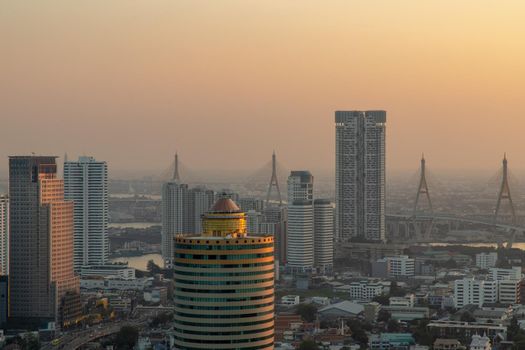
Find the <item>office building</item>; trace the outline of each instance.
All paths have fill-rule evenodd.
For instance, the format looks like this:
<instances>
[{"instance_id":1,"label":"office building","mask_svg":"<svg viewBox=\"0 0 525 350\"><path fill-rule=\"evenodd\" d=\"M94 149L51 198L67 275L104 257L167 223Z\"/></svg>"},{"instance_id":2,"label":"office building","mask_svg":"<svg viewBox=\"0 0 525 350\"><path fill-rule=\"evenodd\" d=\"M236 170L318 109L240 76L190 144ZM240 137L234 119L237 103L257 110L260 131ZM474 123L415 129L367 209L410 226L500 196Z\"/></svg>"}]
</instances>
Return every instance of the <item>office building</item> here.
<instances>
[{"instance_id":1,"label":"office building","mask_svg":"<svg viewBox=\"0 0 525 350\"><path fill-rule=\"evenodd\" d=\"M189 217L188 220L189 227L187 227L185 232L202 232L202 215L206 213L211 207L215 201L215 195L214 191L207 189L203 187L197 187L189 189L188 194L188 201L187 208Z\"/></svg>"},{"instance_id":2,"label":"office building","mask_svg":"<svg viewBox=\"0 0 525 350\"><path fill-rule=\"evenodd\" d=\"M6 195L0 195L0 275L4 276L8 275L9 267L9 197Z\"/></svg>"},{"instance_id":3,"label":"office building","mask_svg":"<svg viewBox=\"0 0 525 350\"><path fill-rule=\"evenodd\" d=\"M72 311L79 310L79 306L69 305L80 299L70 296L79 294L79 279L74 274L73 263L74 241L73 202L64 200L64 181L57 178L56 157L36 156L11 156L9 160L10 226L10 272L9 283L10 313L11 317L22 322L32 323L57 322L57 327L68 323L77 316Z\"/></svg>"},{"instance_id":4,"label":"office building","mask_svg":"<svg viewBox=\"0 0 525 350\"><path fill-rule=\"evenodd\" d=\"M287 266L293 270L298 272L311 270L314 266L314 218L313 195L313 177L309 171L292 171L288 179L288 215L287 238Z\"/></svg>"},{"instance_id":5,"label":"office building","mask_svg":"<svg viewBox=\"0 0 525 350\"><path fill-rule=\"evenodd\" d=\"M79 272L82 265L100 265L106 263L109 255L108 222L108 170L106 161L98 161L91 157L82 156L76 161L64 161L64 177L65 199L74 202L74 263L75 271Z\"/></svg>"},{"instance_id":6,"label":"office building","mask_svg":"<svg viewBox=\"0 0 525 350\"><path fill-rule=\"evenodd\" d=\"M246 210L247 226L247 233L251 235L258 235L261 231L261 226L264 220L264 218L263 214L257 211L253 210L248 210L247 212ZM269 234L271 232L265 232Z\"/></svg>"},{"instance_id":7,"label":"office building","mask_svg":"<svg viewBox=\"0 0 525 350\"><path fill-rule=\"evenodd\" d=\"M269 236L249 236L246 231L246 216L230 198L219 198L203 219L203 232L199 234L176 235L174 242L174 250L175 254L173 263L175 288L174 292L175 312L174 316L175 332L175 348L182 350L211 349L234 349L238 350L259 349L274 349L274 265L273 238Z\"/></svg>"},{"instance_id":8,"label":"office building","mask_svg":"<svg viewBox=\"0 0 525 350\"><path fill-rule=\"evenodd\" d=\"M490 268L495 267L497 262L498 256L497 252L492 252L490 253L482 253L476 254L476 266L482 269L486 269Z\"/></svg>"},{"instance_id":9,"label":"office building","mask_svg":"<svg viewBox=\"0 0 525 350\"><path fill-rule=\"evenodd\" d=\"M287 237L288 217L287 206L269 205L264 209L264 217L265 221L260 231L266 234L272 234L273 232L275 244L275 257L281 266L285 266L287 262L286 256L287 252ZM273 228L269 227L273 225Z\"/></svg>"},{"instance_id":10,"label":"office building","mask_svg":"<svg viewBox=\"0 0 525 350\"><path fill-rule=\"evenodd\" d=\"M349 241L354 237L358 237L373 241L385 241L385 145L386 111L337 111L335 115L336 137L336 224L337 240L342 241Z\"/></svg>"},{"instance_id":11,"label":"office building","mask_svg":"<svg viewBox=\"0 0 525 350\"><path fill-rule=\"evenodd\" d=\"M264 200L256 198L246 197L245 198L241 198L237 201L238 205L244 212L248 212L252 210L255 211L263 213L265 208L265 204Z\"/></svg>"},{"instance_id":12,"label":"office building","mask_svg":"<svg viewBox=\"0 0 525 350\"><path fill-rule=\"evenodd\" d=\"M326 199L314 199L314 256L315 266L322 271L332 270L333 266L334 252L334 226L333 207L331 202Z\"/></svg>"},{"instance_id":13,"label":"office building","mask_svg":"<svg viewBox=\"0 0 525 350\"><path fill-rule=\"evenodd\" d=\"M487 303L495 303L498 299L498 281L479 280L472 278L465 278L463 279L454 281L454 302L456 308L461 308L467 305L476 305L480 307Z\"/></svg>"}]
</instances>

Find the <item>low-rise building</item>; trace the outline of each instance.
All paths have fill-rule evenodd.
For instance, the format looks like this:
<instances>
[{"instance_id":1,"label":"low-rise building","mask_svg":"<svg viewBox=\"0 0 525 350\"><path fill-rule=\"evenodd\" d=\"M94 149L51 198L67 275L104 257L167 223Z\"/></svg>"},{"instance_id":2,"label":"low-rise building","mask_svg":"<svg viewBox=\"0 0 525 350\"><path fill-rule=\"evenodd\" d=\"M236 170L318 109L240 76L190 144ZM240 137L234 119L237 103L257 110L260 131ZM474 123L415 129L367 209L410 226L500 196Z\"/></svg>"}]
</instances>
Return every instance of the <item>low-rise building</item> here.
<instances>
[{"instance_id":1,"label":"low-rise building","mask_svg":"<svg viewBox=\"0 0 525 350\"><path fill-rule=\"evenodd\" d=\"M371 301L375 297L380 295L384 293L384 288L383 284L379 281L375 280L365 280L358 282L352 282L349 289L350 295L350 299L358 301Z\"/></svg>"},{"instance_id":2,"label":"low-rise building","mask_svg":"<svg viewBox=\"0 0 525 350\"><path fill-rule=\"evenodd\" d=\"M476 334L472 336L472 339L470 345L470 350L491 350L491 343L489 338L485 335L481 336Z\"/></svg>"},{"instance_id":3,"label":"low-rise building","mask_svg":"<svg viewBox=\"0 0 525 350\"><path fill-rule=\"evenodd\" d=\"M433 345L433 349L436 350L462 350L467 349L456 339L437 338L434 342Z\"/></svg>"},{"instance_id":4,"label":"low-rise building","mask_svg":"<svg viewBox=\"0 0 525 350\"><path fill-rule=\"evenodd\" d=\"M489 269L490 279L496 281L512 279L517 280L521 280L522 278L522 270L521 266L515 266L511 268L491 268Z\"/></svg>"},{"instance_id":5,"label":"low-rise building","mask_svg":"<svg viewBox=\"0 0 525 350\"><path fill-rule=\"evenodd\" d=\"M360 304L355 303L348 301L343 301L343 302L332 304L318 310L318 313L321 317L330 318L334 317L335 318L339 317L344 318L354 318L361 314L364 310L364 306Z\"/></svg>"},{"instance_id":6,"label":"low-rise building","mask_svg":"<svg viewBox=\"0 0 525 350\"><path fill-rule=\"evenodd\" d=\"M94 265L82 266L80 272L81 278L86 277L94 276L105 277L114 277L124 279L135 279L135 268L130 267L126 264L107 264L103 265Z\"/></svg>"},{"instance_id":7,"label":"low-rise building","mask_svg":"<svg viewBox=\"0 0 525 350\"><path fill-rule=\"evenodd\" d=\"M108 290L106 291L115 290L131 290L142 291L148 287L151 286L152 280L151 278L141 278L129 280L116 278L88 277L86 278L80 278L80 285L81 289L92 290Z\"/></svg>"},{"instance_id":8,"label":"low-rise building","mask_svg":"<svg viewBox=\"0 0 525 350\"><path fill-rule=\"evenodd\" d=\"M298 305L300 302L300 296L296 295L286 295L281 298L281 305L287 306L291 306Z\"/></svg>"},{"instance_id":9,"label":"low-rise building","mask_svg":"<svg viewBox=\"0 0 525 350\"><path fill-rule=\"evenodd\" d=\"M496 252L492 252L488 253L483 252L483 253L476 254L476 266L482 269L488 269L496 266L498 255Z\"/></svg>"},{"instance_id":10,"label":"low-rise building","mask_svg":"<svg viewBox=\"0 0 525 350\"><path fill-rule=\"evenodd\" d=\"M388 350L392 349L401 350L409 350L411 346L415 345L416 343L412 335L408 333L382 333L380 334L374 334L370 337L369 342L369 346L371 350Z\"/></svg>"},{"instance_id":11,"label":"low-rise building","mask_svg":"<svg viewBox=\"0 0 525 350\"><path fill-rule=\"evenodd\" d=\"M383 309L387 311L391 314L391 318L400 321L411 321L419 319L428 319L430 315L430 310L426 307L416 307L394 306L384 306Z\"/></svg>"},{"instance_id":12,"label":"low-rise building","mask_svg":"<svg viewBox=\"0 0 525 350\"><path fill-rule=\"evenodd\" d=\"M456 308L461 308L467 305L476 305L480 307L485 303L493 303L497 301L498 295L498 285L497 281L480 280L472 278L466 278L454 281L454 302Z\"/></svg>"},{"instance_id":13,"label":"low-rise building","mask_svg":"<svg viewBox=\"0 0 525 350\"><path fill-rule=\"evenodd\" d=\"M404 297L390 297L389 300L389 306L404 307L414 307L416 298L414 294L409 294Z\"/></svg>"},{"instance_id":14,"label":"low-rise building","mask_svg":"<svg viewBox=\"0 0 525 350\"><path fill-rule=\"evenodd\" d=\"M471 340L472 335L477 334L486 334L489 338L493 338L500 334L504 340L506 339L507 327L501 324L493 323L473 323L457 321L432 321L427 326L428 331L434 338L448 338L457 339L464 344L469 344Z\"/></svg>"}]
</instances>

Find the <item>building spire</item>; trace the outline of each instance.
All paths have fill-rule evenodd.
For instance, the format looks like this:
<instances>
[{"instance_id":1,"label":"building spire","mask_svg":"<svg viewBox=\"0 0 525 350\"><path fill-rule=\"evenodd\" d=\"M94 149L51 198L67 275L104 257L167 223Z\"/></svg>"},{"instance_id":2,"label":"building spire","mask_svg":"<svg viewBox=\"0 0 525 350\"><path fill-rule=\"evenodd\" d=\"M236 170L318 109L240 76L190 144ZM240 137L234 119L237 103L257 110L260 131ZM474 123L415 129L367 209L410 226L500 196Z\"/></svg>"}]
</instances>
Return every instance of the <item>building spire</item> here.
<instances>
[{"instance_id":1,"label":"building spire","mask_svg":"<svg viewBox=\"0 0 525 350\"><path fill-rule=\"evenodd\" d=\"M502 173L502 179L498 196L494 217L494 222L496 222L501 208L501 204L502 200L507 199L510 205L511 214L512 218L512 223L516 225L516 217L515 208L512 199L509 183L508 165L508 161L505 153L504 153Z\"/></svg>"},{"instance_id":2,"label":"building spire","mask_svg":"<svg viewBox=\"0 0 525 350\"><path fill-rule=\"evenodd\" d=\"M414 206L413 216L416 218L420 195L425 195L429 206L430 213L433 214L433 209L426 178L426 162L423 152L422 154L420 170L420 178Z\"/></svg>"},{"instance_id":3,"label":"building spire","mask_svg":"<svg viewBox=\"0 0 525 350\"><path fill-rule=\"evenodd\" d=\"M178 167L178 153L175 153L174 162L174 167L173 180L177 182L180 182L180 177Z\"/></svg>"},{"instance_id":4,"label":"building spire","mask_svg":"<svg viewBox=\"0 0 525 350\"><path fill-rule=\"evenodd\" d=\"M277 191L279 201L279 205L282 205L282 199L277 177L276 162L276 156L275 151L274 149L272 156L272 173L268 189L266 201L266 205L268 205L270 200L270 197L272 192L272 188L275 187Z\"/></svg>"}]
</instances>

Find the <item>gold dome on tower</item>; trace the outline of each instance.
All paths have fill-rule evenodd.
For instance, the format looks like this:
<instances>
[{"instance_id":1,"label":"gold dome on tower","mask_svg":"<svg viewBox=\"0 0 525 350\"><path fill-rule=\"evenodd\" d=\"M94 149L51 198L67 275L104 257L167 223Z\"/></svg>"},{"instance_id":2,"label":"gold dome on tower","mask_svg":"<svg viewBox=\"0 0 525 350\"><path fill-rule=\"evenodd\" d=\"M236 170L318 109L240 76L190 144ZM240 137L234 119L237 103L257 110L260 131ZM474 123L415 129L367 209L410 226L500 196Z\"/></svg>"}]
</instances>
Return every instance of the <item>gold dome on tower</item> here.
<instances>
[{"instance_id":1,"label":"gold dome on tower","mask_svg":"<svg viewBox=\"0 0 525 350\"><path fill-rule=\"evenodd\" d=\"M203 236L220 237L232 237L230 238L246 237L247 233L246 228L246 215L232 199L225 196L221 196L212 207L209 212L203 215Z\"/></svg>"}]
</instances>

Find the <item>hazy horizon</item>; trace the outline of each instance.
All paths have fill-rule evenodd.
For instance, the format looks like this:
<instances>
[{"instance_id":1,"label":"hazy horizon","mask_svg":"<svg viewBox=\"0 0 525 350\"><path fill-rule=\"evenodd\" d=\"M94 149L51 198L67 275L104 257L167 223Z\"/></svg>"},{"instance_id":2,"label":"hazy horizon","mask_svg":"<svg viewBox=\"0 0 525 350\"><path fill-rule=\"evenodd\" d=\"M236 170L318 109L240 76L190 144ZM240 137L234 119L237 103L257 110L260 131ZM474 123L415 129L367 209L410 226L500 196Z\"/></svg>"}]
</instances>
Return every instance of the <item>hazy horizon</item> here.
<instances>
[{"instance_id":1,"label":"hazy horizon","mask_svg":"<svg viewBox=\"0 0 525 350\"><path fill-rule=\"evenodd\" d=\"M387 173L416 173L421 153L425 153L430 170L455 174L474 173L492 175L500 166L503 153L508 152L510 168L517 174L525 173L524 139L525 111L522 94L525 77L524 21L525 2L514 0L504 2L472 1L453 2L389 1L263 1L163 1L141 2L96 0L82 3L58 0L51 3L38 1L3 2L0 6L0 39L3 44L0 68L0 177L7 177L7 155L30 153L77 156L84 153L109 162L111 174L154 174L167 169L175 150L190 169L209 172L255 171L268 161L274 148L280 161L290 169L309 169L314 172L333 172L335 156L334 110L386 109L387 113Z\"/></svg>"}]
</instances>

